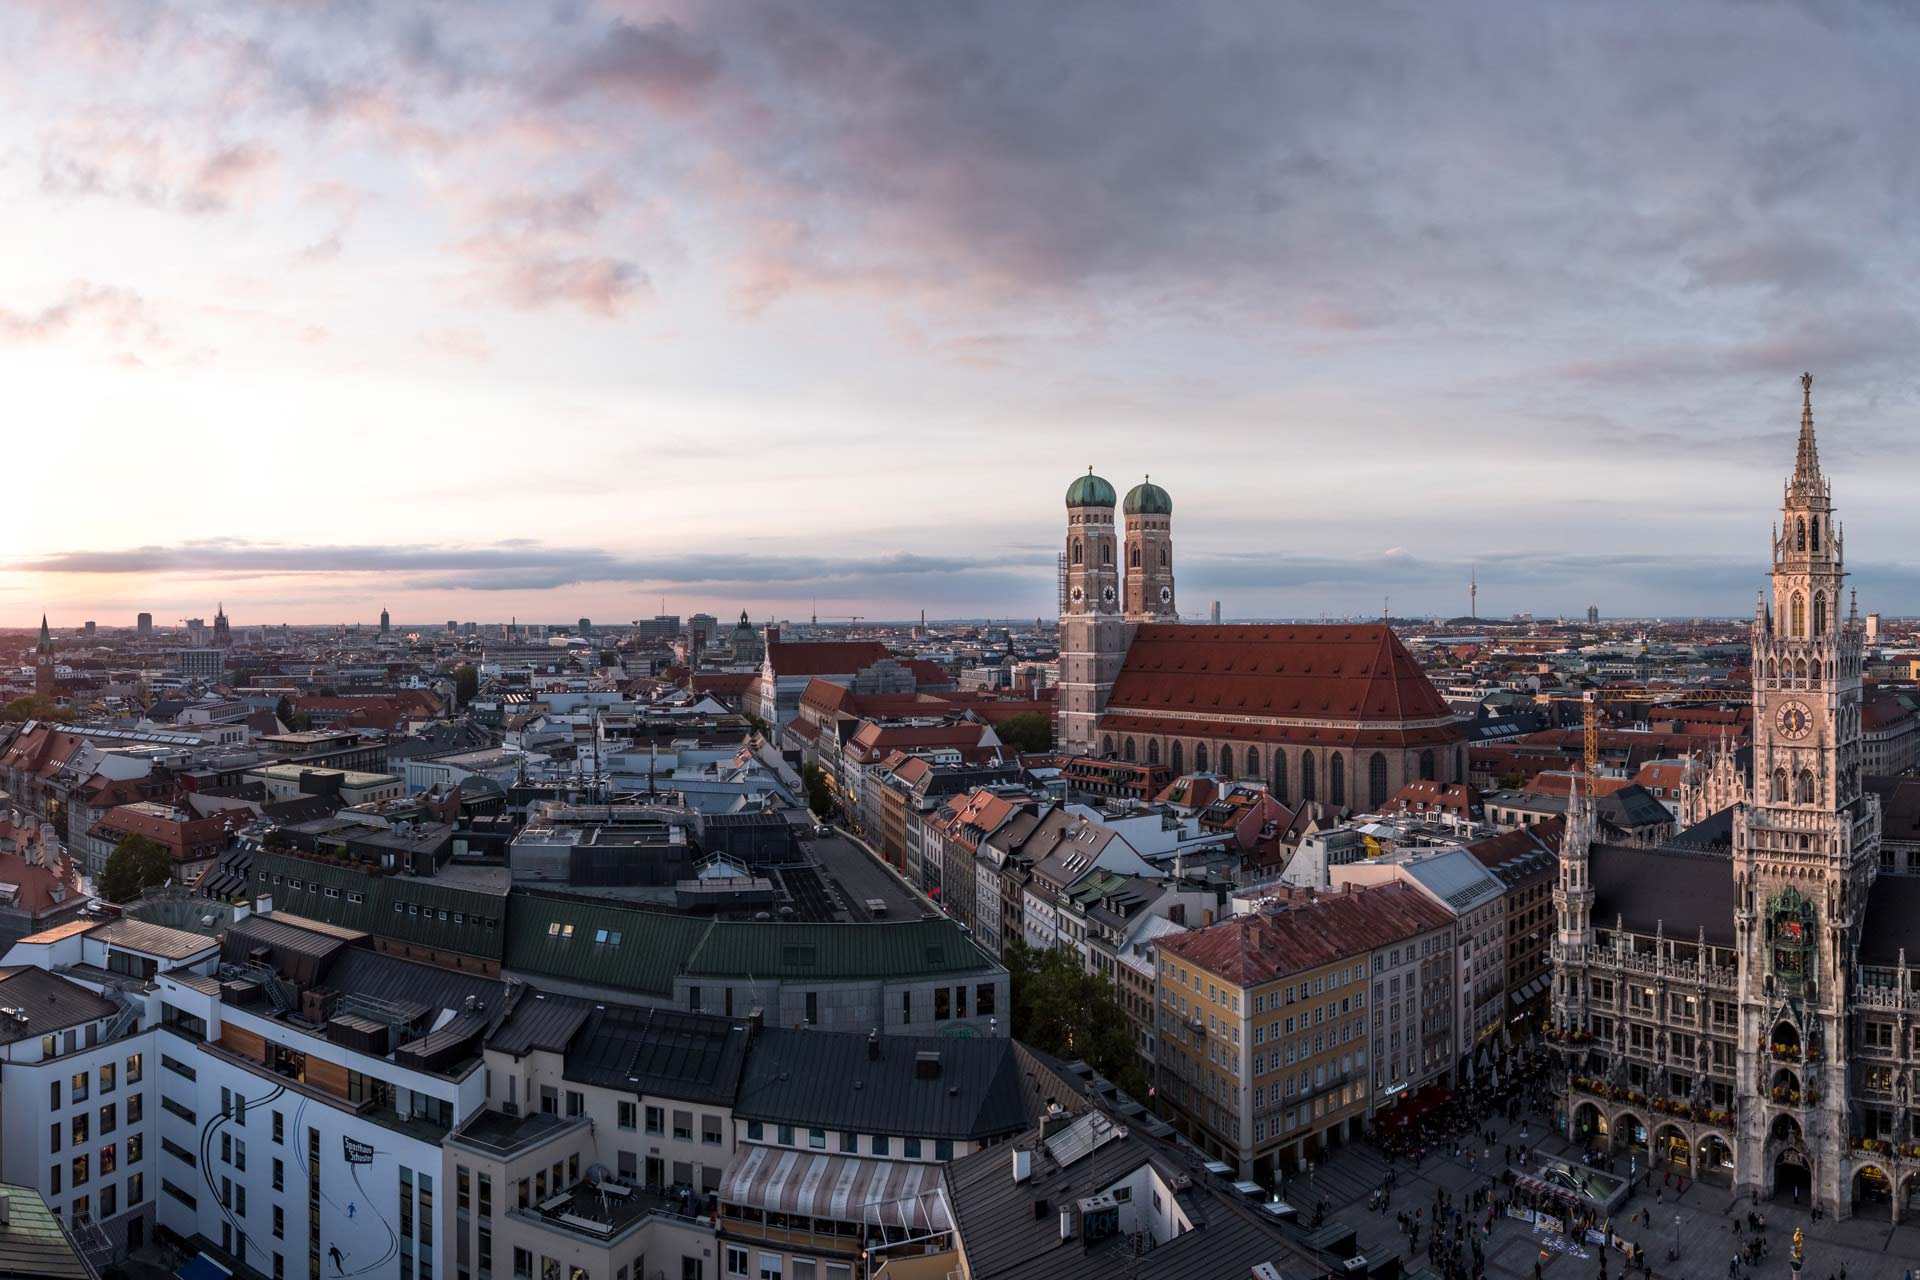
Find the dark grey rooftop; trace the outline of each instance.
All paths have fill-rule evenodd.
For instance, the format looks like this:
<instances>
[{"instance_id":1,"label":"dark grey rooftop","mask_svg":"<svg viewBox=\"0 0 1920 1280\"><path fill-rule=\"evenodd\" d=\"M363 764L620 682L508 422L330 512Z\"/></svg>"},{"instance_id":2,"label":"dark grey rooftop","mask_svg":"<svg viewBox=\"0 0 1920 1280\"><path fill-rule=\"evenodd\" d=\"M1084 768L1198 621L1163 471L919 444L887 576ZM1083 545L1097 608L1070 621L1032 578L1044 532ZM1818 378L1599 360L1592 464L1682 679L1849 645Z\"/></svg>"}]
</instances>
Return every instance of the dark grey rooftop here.
<instances>
[{"instance_id":1,"label":"dark grey rooftop","mask_svg":"<svg viewBox=\"0 0 1920 1280\"><path fill-rule=\"evenodd\" d=\"M748 1032L745 1024L731 1019L677 1010L594 1004L566 1056L565 1079L711 1105L733 1105L748 1055Z\"/></svg>"},{"instance_id":2,"label":"dark grey rooftop","mask_svg":"<svg viewBox=\"0 0 1920 1280\"><path fill-rule=\"evenodd\" d=\"M536 1050L564 1053L593 1007L591 1001L523 988L519 999L508 1017L495 1031L488 1041L488 1047L517 1057Z\"/></svg>"},{"instance_id":3,"label":"dark grey rooftop","mask_svg":"<svg viewBox=\"0 0 1920 1280\"><path fill-rule=\"evenodd\" d=\"M863 1033L768 1029L756 1036L749 1050L734 1110L738 1117L802 1126L937 1139L979 1140L1017 1133L1029 1123L1021 1069L1011 1038L881 1036L872 1041ZM938 1054L937 1074L923 1076L919 1054Z\"/></svg>"},{"instance_id":4,"label":"dark grey rooftop","mask_svg":"<svg viewBox=\"0 0 1920 1280\"><path fill-rule=\"evenodd\" d=\"M1730 857L1710 853L1613 845L1596 845L1590 852L1590 867L1595 896L1591 919L1596 928L1611 929L1622 919L1628 931L1651 934L1660 928L1669 939L1686 940L1695 938L1703 928L1709 945L1728 947L1735 945L1733 868Z\"/></svg>"},{"instance_id":5,"label":"dark grey rooftop","mask_svg":"<svg viewBox=\"0 0 1920 1280\"><path fill-rule=\"evenodd\" d=\"M0 968L0 1045L31 1039L112 1016L117 1006L79 984L36 967ZM17 1014L3 1011L18 1010Z\"/></svg>"},{"instance_id":6,"label":"dark grey rooftop","mask_svg":"<svg viewBox=\"0 0 1920 1280\"><path fill-rule=\"evenodd\" d=\"M1920 877L1881 874L1871 887L1862 926L1859 959L1864 965L1893 966L1899 964L1903 948L1908 963L1920 965Z\"/></svg>"}]
</instances>

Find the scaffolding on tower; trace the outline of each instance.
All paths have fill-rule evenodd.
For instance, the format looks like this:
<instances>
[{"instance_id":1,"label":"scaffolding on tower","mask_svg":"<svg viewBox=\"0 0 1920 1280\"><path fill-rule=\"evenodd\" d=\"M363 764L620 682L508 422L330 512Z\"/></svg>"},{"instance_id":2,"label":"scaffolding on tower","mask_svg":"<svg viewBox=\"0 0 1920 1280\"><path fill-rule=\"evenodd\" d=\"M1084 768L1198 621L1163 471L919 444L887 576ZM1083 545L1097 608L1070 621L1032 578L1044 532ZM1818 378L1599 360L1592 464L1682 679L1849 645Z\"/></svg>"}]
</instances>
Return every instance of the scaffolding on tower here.
<instances>
[{"instance_id":1,"label":"scaffolding on tower","mask_svg":"<svg viewBox=\"0 0 1920 1280\"><path fill-rule=\"evenodd\" d=\"M1063 616L1067 611L1068 605L1068 566L1066 553L1062 552L1057 556L1057 612Z\"/></svg>"}]
</instances>

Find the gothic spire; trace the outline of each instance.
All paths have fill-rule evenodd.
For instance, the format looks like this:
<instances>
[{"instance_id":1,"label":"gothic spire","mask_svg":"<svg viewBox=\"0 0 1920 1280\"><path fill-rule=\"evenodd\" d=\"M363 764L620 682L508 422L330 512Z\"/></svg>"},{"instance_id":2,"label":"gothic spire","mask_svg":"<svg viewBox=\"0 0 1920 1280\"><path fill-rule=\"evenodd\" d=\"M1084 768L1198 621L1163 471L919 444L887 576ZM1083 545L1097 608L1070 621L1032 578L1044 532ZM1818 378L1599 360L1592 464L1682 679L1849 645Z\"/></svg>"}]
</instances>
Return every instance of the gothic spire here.
<instances>
[{"instance_id":1,"label":"gothic spire","mask_svg":"<svg viewBox=\"0 0 1920 1280\"><path fill-rule=\"evenodd\" d=\"M1811 406L1811 394L1812 374L1803 372L1803 410L1798 443L1794 488L1803 491L1817 491L1820 483L1820 471Z\"/></svg>"},{"instance_id":2,"label":"gothic spire","mask_svg":"<svg viewBox=\"0 0 1920 1280\"><path fill-rule=\"evenodd\" d=\"M43 613L39 634L37 647L41 653L51 652L53 648L47 616Z\"/></svg>"}]
</instances>

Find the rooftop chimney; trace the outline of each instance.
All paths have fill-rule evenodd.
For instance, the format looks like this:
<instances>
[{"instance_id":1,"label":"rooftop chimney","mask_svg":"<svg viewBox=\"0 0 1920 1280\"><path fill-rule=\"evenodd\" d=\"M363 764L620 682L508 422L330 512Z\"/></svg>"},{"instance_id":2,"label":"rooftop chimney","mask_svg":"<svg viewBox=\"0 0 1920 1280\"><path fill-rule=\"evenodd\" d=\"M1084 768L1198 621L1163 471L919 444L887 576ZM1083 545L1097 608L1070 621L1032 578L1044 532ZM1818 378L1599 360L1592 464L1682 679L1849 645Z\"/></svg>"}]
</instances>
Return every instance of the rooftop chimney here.
<instances>
[{"instance_id":1,"label":"rooftop chimney","mask_svg":"<svg viewBox=\"0 0 1920 1280\"><path fill-rule=\"evenodd\" d=\"M877 1061L880 1057L880 1041L878 1036L877 1029L872 1029L867 1040L867 1056L869 1061Z\"/></svg>"}]
</instances>

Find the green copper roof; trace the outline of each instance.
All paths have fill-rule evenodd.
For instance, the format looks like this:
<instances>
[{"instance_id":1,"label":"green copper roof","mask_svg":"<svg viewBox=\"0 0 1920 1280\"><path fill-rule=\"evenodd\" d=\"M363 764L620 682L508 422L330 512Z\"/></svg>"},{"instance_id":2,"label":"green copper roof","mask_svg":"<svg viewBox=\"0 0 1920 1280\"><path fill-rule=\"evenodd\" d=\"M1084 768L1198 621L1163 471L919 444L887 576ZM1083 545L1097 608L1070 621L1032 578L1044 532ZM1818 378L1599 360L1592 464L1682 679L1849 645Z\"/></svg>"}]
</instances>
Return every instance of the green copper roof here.
<instances>
[{"instance_id":1,"label":"green copper roof","mask_svg":"<svg viewBox=\"0 0 1920 1280\"><path fill-rule=\"evenodd\" d=\"M1169 516L1173 513L1171 499L1165 490L1147 480L1133 488L1126 496L1124 510L1126 515L1152 515Z\"/></svg>"},{"instance_id":2,"label":"green copper roof","mask_svg":"<svg viewBox=\"0 0 1920 1280\"><path fill-rule=\"evenodd\" d=\"M1086 475L1078 478L1071 484L1066 494L1066 504L1069 508L1078 507L1113 507L1116 502L1116 490L1105 480L1095 475L1090 467Z\"/></svg>"}]
</instances>

